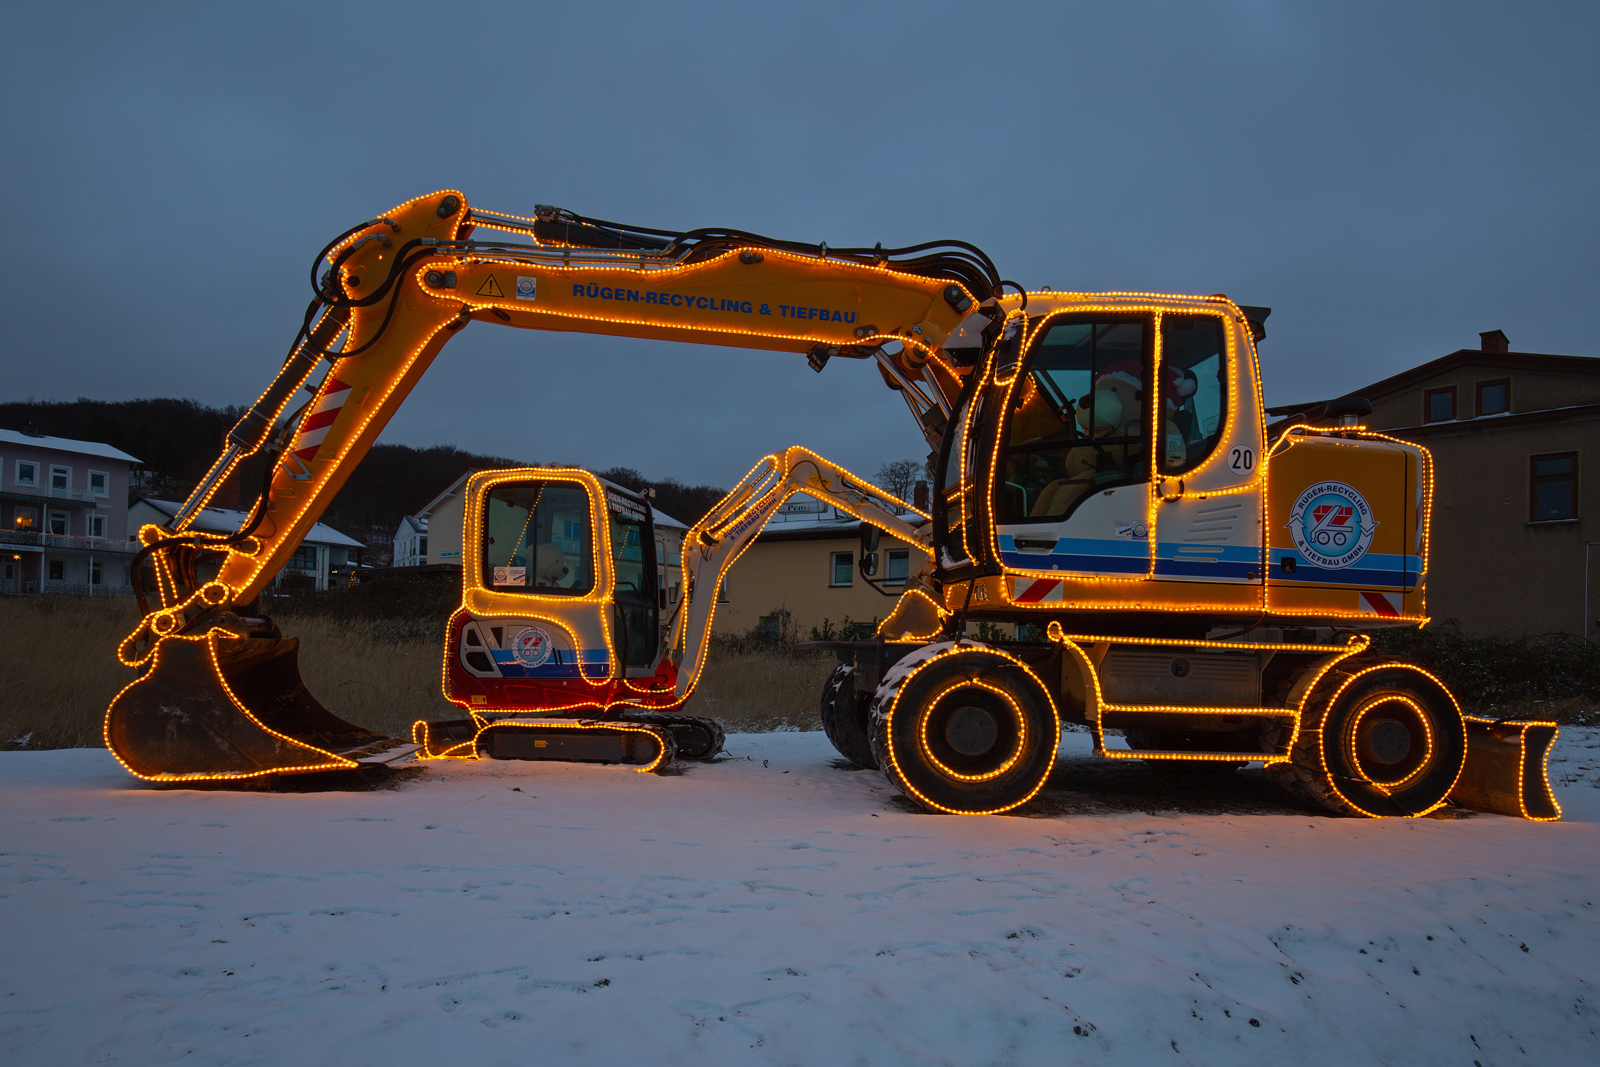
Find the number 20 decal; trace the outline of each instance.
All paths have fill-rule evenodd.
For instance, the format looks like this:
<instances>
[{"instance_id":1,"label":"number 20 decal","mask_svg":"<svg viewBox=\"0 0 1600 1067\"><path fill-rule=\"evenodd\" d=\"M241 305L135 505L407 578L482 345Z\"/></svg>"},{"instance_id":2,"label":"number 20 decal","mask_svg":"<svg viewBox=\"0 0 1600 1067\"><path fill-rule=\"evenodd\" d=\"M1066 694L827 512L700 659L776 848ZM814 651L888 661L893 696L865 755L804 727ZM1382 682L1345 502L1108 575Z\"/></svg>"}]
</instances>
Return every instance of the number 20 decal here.
<instances>
[{"instance_id":1,"label":"number 20 decal","mask_svg":"<svg viewBox=\"0 0 1600 1067\"><path fill-rule=\"evenodd\" d=\"M1254 449L1246 447L1237 447L1230 450L1228 461L1230 469L1236 477L1246 477L1252 475L1256 459Z\"/></svg>"}]
</instances>

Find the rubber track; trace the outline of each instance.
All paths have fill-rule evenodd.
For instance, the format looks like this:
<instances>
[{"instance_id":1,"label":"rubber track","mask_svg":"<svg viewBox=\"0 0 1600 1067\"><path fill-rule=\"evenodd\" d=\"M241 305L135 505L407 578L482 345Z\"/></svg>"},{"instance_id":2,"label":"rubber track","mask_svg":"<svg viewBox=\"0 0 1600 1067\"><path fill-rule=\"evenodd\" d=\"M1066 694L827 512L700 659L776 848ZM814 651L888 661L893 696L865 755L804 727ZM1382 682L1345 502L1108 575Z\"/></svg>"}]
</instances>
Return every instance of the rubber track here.
<instances>
[{"instance_id":1,"label":"rubber track","mask_svg":"<svg viewBox=\"0 0 1600 1067\"><path fill-rule=\"evenodd\" d=\"M725 740L725 733L720 723L708 718L644 712L629 714L623 717L623 721L665 727L670 731L673 726L698 726L707 730L712 735L712 745L706 753L696 756L685 755L676 749L676 737L674 736L675 750L678 758L691 761L709 761L722 752Z\"/></svg>"}]
</instances>

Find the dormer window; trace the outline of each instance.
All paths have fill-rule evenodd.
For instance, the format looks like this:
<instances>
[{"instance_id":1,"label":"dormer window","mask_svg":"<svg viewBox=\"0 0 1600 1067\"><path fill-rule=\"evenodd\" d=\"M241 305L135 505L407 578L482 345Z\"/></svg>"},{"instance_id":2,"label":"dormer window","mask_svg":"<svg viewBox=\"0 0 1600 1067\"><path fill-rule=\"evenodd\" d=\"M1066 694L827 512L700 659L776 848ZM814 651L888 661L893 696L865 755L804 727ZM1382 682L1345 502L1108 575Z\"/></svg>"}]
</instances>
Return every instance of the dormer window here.
<instances>
[{"instance_id":1,"label":"dormer window","mask_svg":"<svg viewBox=\"0 0 1600 1067\"><path fill-rule=\"evenodd\" d=\"M1429 423L1455 420L1456 416L1456 391L1454 387L1442 389L1430 390L1424 394L1424 421Z\"/></svg>"},{"instance_id":2,"label":"dormer window","mask_svg":"<svg viewBox=\"0 0 1600 1067\"><path fill-rule=\"evenodd\" d=\"M1509 379L1498 379L1476 383L1477 405L1477 416L1483 416L1510 412L1509 394L1510 390Z\"/></svg>"}]
</instances>

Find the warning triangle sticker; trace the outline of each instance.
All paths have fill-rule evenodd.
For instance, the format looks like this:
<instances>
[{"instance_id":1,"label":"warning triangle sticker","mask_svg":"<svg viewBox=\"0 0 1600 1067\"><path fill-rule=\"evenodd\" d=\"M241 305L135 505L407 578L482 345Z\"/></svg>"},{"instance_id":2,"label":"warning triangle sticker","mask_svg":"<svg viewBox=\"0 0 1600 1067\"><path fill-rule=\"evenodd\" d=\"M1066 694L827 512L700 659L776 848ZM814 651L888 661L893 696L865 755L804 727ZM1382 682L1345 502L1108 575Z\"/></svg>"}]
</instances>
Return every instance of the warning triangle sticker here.
<instances>
[{"instance_id":1,"label":"warning triangle sticker","mask_svg":"<svg viewBox=\"0 0 1600 1067\"><path fill-rule=\"evenodd\" d=\"M505 294L498 284L492 273L479 288L476 292L476 296L503 297Z\"/></svg>"}]
</instances>

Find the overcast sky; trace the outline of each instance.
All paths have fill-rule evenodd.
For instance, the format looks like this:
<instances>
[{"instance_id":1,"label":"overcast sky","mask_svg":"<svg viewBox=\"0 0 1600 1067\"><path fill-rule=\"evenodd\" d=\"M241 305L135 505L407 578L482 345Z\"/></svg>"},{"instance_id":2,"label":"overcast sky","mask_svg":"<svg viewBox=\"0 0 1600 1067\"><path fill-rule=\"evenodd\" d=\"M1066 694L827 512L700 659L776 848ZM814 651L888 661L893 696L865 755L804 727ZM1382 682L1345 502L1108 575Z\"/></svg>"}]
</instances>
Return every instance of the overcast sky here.
<instances>
[{"instance_id":1,"label":"overcast sky","mask_svg":"<svg viewBox=\"0 0 1600 1067\"><path fill-rule=\"evenodd\" d=\"M731 227L834 246L960 238L983 246L1005 275L1031 287L1216 293L1275 308L1262 350L1268 403L1337 395L1505 330L1514 350L1600 356L1593 329L1600 255L1600 4L1347 2L851 3L325 3L5 4L0 179L11 238L1 265L5 398L187 396L212 405L251 402L275 371L307 299L309 258L340 230L421 193L456 186L478 207L529 215L537 202L653 228ZM870 364L837 360L816 376L802 356L473 326L448 346L385 433L384 441L454 445L534 462L563 461L729 485L763 452L800 442L869 475L881 461L925 453L907 412Z\"/></svg>"}]
</instances>

